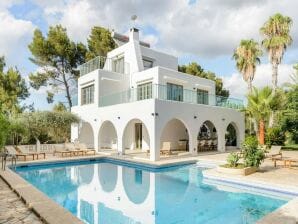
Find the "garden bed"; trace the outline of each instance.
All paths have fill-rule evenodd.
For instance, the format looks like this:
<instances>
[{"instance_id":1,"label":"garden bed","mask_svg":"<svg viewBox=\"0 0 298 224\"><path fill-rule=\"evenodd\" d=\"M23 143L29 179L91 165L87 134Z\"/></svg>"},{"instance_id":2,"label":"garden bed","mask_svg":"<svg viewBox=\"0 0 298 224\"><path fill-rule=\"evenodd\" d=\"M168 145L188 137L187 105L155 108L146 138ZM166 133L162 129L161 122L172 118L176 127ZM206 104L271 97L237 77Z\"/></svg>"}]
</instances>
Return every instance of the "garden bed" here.
<instances>
[{"instance_id":1,"label":"garden bed","mask_svg":"<svg viewBox=\"0 0 298 224\"><path fill-rule=\"evenodd\" d=\"M230 166L226 164L217 167L217 171L221 173L236 175L242 175L244 176L249 175L256 172L259 169L256 167L244 167L244 165L242 164L237 165L239 166L233 167Z\"/></svg>"}]
</instances>

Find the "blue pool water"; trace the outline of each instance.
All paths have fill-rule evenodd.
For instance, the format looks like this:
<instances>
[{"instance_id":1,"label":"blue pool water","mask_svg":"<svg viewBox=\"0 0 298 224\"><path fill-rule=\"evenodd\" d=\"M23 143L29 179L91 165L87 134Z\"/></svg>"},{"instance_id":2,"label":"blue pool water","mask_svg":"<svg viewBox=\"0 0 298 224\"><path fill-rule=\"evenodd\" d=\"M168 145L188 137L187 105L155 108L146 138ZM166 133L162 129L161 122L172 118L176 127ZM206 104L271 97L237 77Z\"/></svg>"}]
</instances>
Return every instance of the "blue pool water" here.
<instances>
[{"instance_id":1,"label":"blue pool water","mask_svg":"<svg viewBox=\"0 0 298 224\"><path fill-rule=\"evenodd\" d=\"M254 223L259 219L287 202L286 200L272 198L241 191L236 188L230 188L205 184L202 175L202 169L193 164L159 169L123 164L111 161L101 160L97 161L68 164L61 164L37 166L19 167L15 171L29 182L86 223L115 224L151 223L158 224L165 224L170 223L181 224L188 223L192 224L199 223L213 224L224 223L228 224L239 223Z\"/></svg>"}]
</instances>

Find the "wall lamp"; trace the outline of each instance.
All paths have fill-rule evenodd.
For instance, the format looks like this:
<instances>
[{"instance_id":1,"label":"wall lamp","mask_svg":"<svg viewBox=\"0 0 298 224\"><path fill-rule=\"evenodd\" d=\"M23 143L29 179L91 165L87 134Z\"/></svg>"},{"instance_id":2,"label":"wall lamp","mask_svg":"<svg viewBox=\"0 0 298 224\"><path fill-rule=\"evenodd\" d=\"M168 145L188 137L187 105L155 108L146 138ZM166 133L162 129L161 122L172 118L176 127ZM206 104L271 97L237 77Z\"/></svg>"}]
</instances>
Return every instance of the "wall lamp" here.
<instances>
[{"instance_id":1,"label":"wall lamp","mask_svg":"<svg viewBox=\"0 0 298 224\"><path fill-rule=\"evenodd\" d=\"M117 118L120 119L119 115Z\"/></svg>"},{"instance_id":2,"label":"wall lamp","mask_svg":"<svg viewBox=\"0 0 298 224\"><path fill-rule=\"evenodd\" d=\"M222 118L222 121L225 121L225 118Z\"/></svg>"},{"instance_id":3,"label":"wall lamp","mask_svg":"<svg viewBox=\"0 0 298 224\"><path fill-rule=\"evenodd\" d=\"M194 119L197 119L197 116L195 114Z\"/></svg>"},{"instance_id":4,"label":"wall lamp","mask_svg":"<svg viewBox=\"0 0 298 224\"><path fill-rule=\"evenodd\" d=\"M160 114L156 113L151 113L152 116L158 116Z\"/></svg>"}]
</instances>

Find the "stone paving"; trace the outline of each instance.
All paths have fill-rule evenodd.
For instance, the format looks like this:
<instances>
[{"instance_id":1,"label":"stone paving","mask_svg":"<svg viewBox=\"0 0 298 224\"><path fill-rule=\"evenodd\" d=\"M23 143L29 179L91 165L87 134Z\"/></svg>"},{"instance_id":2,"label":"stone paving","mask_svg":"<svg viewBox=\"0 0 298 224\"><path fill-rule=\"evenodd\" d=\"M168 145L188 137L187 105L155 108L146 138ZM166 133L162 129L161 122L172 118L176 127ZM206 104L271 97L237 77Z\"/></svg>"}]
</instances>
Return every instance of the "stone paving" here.
<instances>
[{"instance_id":1,"label":"stone paving","mask_svg":"<svg viewBox=\"0 0 298 224\"><path fill-rule=\"evenodd\" d=\"M32 210L30 210L18 196L17 194L12 191L4 181L0 178L0 223L3 224L39 224L43 223L35 214Z\"/></svg>"}]
</instances>

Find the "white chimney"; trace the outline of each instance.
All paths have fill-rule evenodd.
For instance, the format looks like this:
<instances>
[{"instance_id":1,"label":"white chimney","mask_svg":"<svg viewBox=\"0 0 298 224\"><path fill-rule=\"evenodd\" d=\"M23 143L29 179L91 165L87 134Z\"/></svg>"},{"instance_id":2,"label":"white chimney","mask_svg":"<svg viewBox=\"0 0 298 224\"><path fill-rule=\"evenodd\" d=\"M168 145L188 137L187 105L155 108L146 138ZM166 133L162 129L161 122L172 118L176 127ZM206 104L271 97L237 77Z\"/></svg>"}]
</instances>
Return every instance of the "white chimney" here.
<instances>
[{"instance_id":1,"label":"white chimney","mask_svg":"<svg viewBox=\"0 0 298 224\"><path fill-rule=\"evenodd\" d=\"M129 41L139 41L139 30L136 28L131 28L130 30L129 37Z\"/></svg>"}]
</instances>

